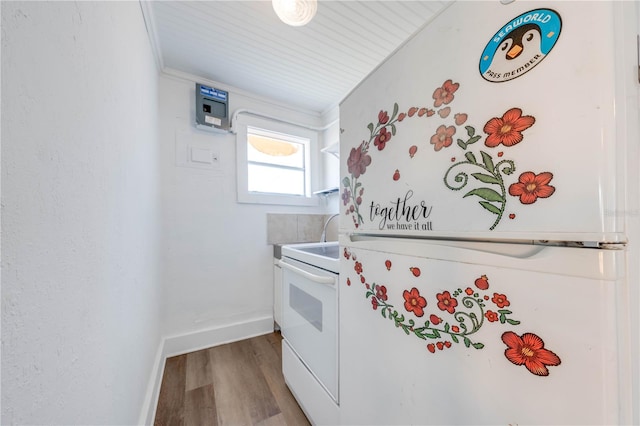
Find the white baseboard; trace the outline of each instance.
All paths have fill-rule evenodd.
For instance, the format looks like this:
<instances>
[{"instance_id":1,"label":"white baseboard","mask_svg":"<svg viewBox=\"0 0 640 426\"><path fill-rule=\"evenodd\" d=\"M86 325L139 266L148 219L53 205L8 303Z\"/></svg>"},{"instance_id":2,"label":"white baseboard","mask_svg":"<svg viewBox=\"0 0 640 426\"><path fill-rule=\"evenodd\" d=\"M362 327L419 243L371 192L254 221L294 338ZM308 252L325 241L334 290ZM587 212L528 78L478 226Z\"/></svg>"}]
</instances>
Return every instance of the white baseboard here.
<instances>
[{"instance_id":1,"label":"white baseboard","mask_svg":"<svg viewBox=\"0 0 640 426\"><path fill-rule=\"evenodd\" d=\"M164 343L165 339L163 338L160 342L154 361L146 393L138 423L140 425L153 425L161 383L163 375L166 358L163 353Z\"/></svg>"},{"instance_id":2,"label":"white baseboard","mask_svg":"<svg viewBox=\"0 0 640 426\"><path fill-rule=\"evenodd\" d=\"M152 376L149 381L147 392L138 423L142 425L153 425L166 358L241 340L273 332L274 324L272 316L250 319L246 321L223 325L180 335L163 337L157 352L152 371Z\"/></svg>"}]
</instances>

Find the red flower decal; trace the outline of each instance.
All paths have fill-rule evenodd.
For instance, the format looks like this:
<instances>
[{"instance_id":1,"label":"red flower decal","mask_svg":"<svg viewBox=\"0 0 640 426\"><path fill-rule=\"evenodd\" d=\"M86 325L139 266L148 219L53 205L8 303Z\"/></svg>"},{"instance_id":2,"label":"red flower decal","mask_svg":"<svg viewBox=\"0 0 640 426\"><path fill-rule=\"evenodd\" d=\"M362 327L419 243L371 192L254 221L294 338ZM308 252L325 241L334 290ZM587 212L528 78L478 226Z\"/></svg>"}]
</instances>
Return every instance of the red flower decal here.
<instances>
[{"instance_id":1,"label":"red flower decal","mask_svg":"<svg viewBox=\"0 0 640 426\"><path fill-rule=\"evenodd\" d=\"M386 127L384 127L380 129L380 130L374 141L374 145L378 147L378 150L383 150L386 144L391 138L391 133L387 131Z\"/></svg>"},{"instance_id":2,"label":"red flower decal","mask_svg":"<svg viewBox=\"0 0 640 426\"><path fill-rule=\"evenodd\" d=\"M436 295L436 297L438 300L438 305L437 303L438 308L451 314L453 314L458 303L456 299L451 297L450 291L445 291Z\"/></svg>"},{"instance_id":3,"label":"red flower decal","mask_svg":"<svg viewBox=\"0 0 640 426\"><path fill-rule=\"evenodd\" d=\"M496 304L499 308L503 308L510 305L510 303L507 298L504 294L494 293L493 297L491 299L492 302Z\"/></svg>"},{"instance_id":4,"label":"red flower decal","mask_svg":"<svg viewBox=\"0 0 640 426\"><path fill-rule=\"evenodd\" d=\"M494 322L498 320L498 314L495 312L490 310L485 313L485 316L489 322Z\"/></svg>"},{"instance_id":5,"label":"red flower decal","mask_svg":"<svg viewBox=\"0 0 640 426\"><path fill-rule=\"evenodd\" d=\"M372 306L373 310L377 310L378 304L378 300L374 297L371 298Z\"/></svg>"},{"instance_id":6,"label":"red flower decal","mask_svg":"<svg viewBox=\"0 0 640 426\"><path fill-rule=\"evenodd\" d=\"M380 111L378 115L378 122L383 125L387 123L389 119L388 113L385 111Z\"/></svg>"},{"instance_id":7,"label":"red flower decal","mask_svg":"<svg viewBox=\"0 0 640 426\"><path fill-rule=\"evenodd\" d=\"M560 358L553 352L544 348L544 342L540 337L532 333L524 333L521 337L512 332L505 332L502 336L502 340L508 347L505 351L506 358L515 365L524 365L533 374L540 376L548 376L549 372L546 366L558 366L561 362Z\"/></svg>"},{"instance_id":8,"label":"red flower decal","mask_svg":"<svg viewBox=\"0 0 640 426\"><path fill-rule=\"evenodd\" d=\"M439 107L444 104L449 104L454 98L454 94L459 87L459 83L453 83L451 79L444 82L443 86L435 90L432 96L434 100L434 107Z\"/></svg>"},{"instance_id":9,"label":"red flower decal","mask_svg":"<svg viewBox=\"0 0 640 426\"><path fill-rule=\"evenodd\" d=\"M553 174L549 172L544 172L537 175L530 171L528 171L521 174L519 178L519 182L510 185L509 190L509 194L513 196L519 196L521 204L532 204L539 198L546 198L551 196L555 191L555 187L547 184L553 179Z\"/></svg>"},{"instance_id":10,"label":"red flower decal","mask_svg":"<svg viewBox=\"0 0 640 426\"><path fill-rule=\"evenodd\" d=\"M475 283L476 287L480 289L481 290L487 290L489 286L489 284L488 279L486 275L482 275L482 276L476 279L474 283Z\"/></svg>"},{"instance_id":11,"label":"red flower decal","mask_svg":"<svg viewBox=\"0 0 640 426\"><path fill-rule=\"evenodd\" d=\"M494 117L486 123L483 130L489 135L485 141L486 147L495 147L501 144L508 147L516 144L522 141L523 137L521 132L532 126L535 122L534 116L522 116L522 110L518 108L513 108L505 112L501 118Z\"/></svg>"},{"instance_id":12,"label":"red flower decal","mask_svg":"<svg viewBox=\"0 0 640 426\"><path fill-rule=\"evenodd\" d=\"M459 126L465 123L468 117L469 116L465 113L458 113L454 115L455 124Z\"/></svg>"},{"instance_id":13,"label":"red flower decal","mask_svg":"<svg viewBox=\"0 0 640 426\"><path fill-rule=\"evenodd\" d=\"M430 322L434 325L438 325L442 320L441 318L433 314L431 314L429 318Z\"/></svg>"},{"instance_id":14,"label":"red flower decal","mask_svg":"<svg viewBox=\"0 0 640 426\"><path fill-rule=\"evenodd\" d=\"M470 296L473 295L474 291L474 290L470 288L466 288L465 291L466 294Z\"/></svg>"},{"instance_id":15,"label":"red flower decal","mask_svg":"<svg viewBox=\"0 0 640 426\"><path fill-rule=\"evenodd\" d=\"M438 113L441 118L447 118L451 111L451 109L450 107L446 107L439 110Z\"/></svg>"},{"instance_id":16,"label":"red flower decal","mask_svg":"<svg viewBox=\"0 0 640 426\"><path fill-rule=\"evenodd\" d=\"M453 136L456 132L456 127L452 126L447 127L441 124L437 129L435 134L431 138L430 143L434 146L434 150L437 151L441 150L444 147L448 147L452 144Z\"/></svg>"},{"instance_id":17,"label":"red flower decal","mask_svg":"<svg viewBox=\"0 0 640 426\"><path fill-rule=\"evenodd\" d=\"M376 297L381 300L386 301L388 298L387 294L387 290L385 286L377 286L376 293Z\"/></svg>"},{"instance_id":18,"label":"red flower decal","mask_svg":"<svg viewBox=\"0 0 640 426\"><path fill-rule=\"evenodd\" d=\"M371 163L371 157L367 154L362 151L362 144L357 148L352 148L350 152L349 157L347 160L348 172L356 178L365 173L366 169Z\"/></svg>"},{"instance_id":19,"label":"red flower decal","mask_svg":"<svg viewBox=\"0 0 640 426\"><path fill-rule=\"evenodd\" d=\"M345 188L345 189L342 194L342 197L343 205L347 206L346 205L350 202L351 194L351 193L349 189Z\"/></svg>"},{"instance_id":20,"label":"red flower decal","mask_svg":"<svg viewBox=\"0 0 640 426\"><path fill-rule=\"evenodd\" d=\"M363 270L362 265L360 262L355 262L354 269L355 270L357 274L361 274Z\"/></svg>"},{"instance_id":21,"label":"red flower decal","mask_svg":"<svg viewBox=\"0 0 640 426\"><path fill-rule=\"evenodd\" d=\"M413 312L416 316L420 317L424 315L423 308L427 305L427 301L424 297L420 296L419 292L415 287L408 291L406 290L402 293L405 300L404 307L409 312Z\"/></svg>"}]
</instances>

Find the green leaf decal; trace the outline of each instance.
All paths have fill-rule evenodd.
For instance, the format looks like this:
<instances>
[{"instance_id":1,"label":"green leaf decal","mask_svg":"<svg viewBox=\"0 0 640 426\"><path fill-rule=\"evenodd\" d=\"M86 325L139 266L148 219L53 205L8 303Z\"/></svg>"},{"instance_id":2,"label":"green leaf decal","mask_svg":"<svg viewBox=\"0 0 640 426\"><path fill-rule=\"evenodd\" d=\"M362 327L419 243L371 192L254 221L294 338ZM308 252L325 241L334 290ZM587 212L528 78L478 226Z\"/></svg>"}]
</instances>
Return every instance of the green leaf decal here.
<instances>
[{"instance_id":1,"label":"green leaf decal","mask_svg":"<svg viewBox=\"0 0 640 426\"><path fill-rule=\"evenodd\" d=\"M499 215L501 212L499 208L498 208L494 205L486 201L480 201L479 203L487 210L495 214Z\"/></svg>"},{"instance_id":2,"label":"green leaf decal","mask_svg":"<svg viewBox=\"0 0 640 426\"><path fill-rule=\"evenodd\" d=\"M465 156L469 162L470 162L473 164L477 164L477 161L474 154L471 152L467 152L465 155Z\"/></svg>"},{"instance_id":3,"label":"green leaf decal","mask_svg":"<svg viewBox=\"0 0 640 426\"><path fill-rule=\"evenodd\" d=\"M480 151L485 165L488 170L493 171L495 167L493 161L492 162L492 157L488 154L482 151Z\"/></svg>"},{"instance_id":4,"label":"green leaf decal","mask_svg":"<svg viewBox=\"0 0 640 426\"><path fill-rule=\"evenodd\" d=\"M391 132L394 137L396 134L396 126L393 124L390 125L391 129Z\"/></svg>"},{"instance_id":5,"label":"green leaf decal","mask_svg":"<svg viewBox=\"0 0 640 426\"><path fill-rule=\"evenodd\" d=\"M473 137L475 133L475 129L471 126L465 126L465 128L469 137Z\"/></svg>"},{"instance_id":6,"label":"green leaf decal","mask_svg":"<svg viewBox=\"0 0 640 426\"><path fill-rule=\"evenodd\" d=\"M370 124L366 127L371 131L369 132L373 132L374 127L373 123L369 123Z\"/></svg>"},{"instance_id":7,"label":"green leaf decal","mask_svg":"<svg viewBox=\"0 0 640 426\"><path fill-rule=\"evenodd\" d=\"M478 188L470 191L466 193L463 197L467 197L472 195L476 195L485 200L490 201L500 202L504 203L505 201L501 195L495 191L489 188Z\"/></svg>"},{"instance_id":8,"label":"green leaf decal","mask_svg":"<svg viewBox=\"0 0 640 426\"><path fill-rule=\"evenodd\" d=\"M480 349L484 348L484 344L480 343L474 343L472 346L476 349Z\"/></svg>"},{"instance_id":9,"label":"green leaf decal","mask_svg":"<svg viewBox=\"0 0 640 426\"><path fill-rule=\"evenodd\" d=\"M399 108L398 103L394 103L394 107L392 115L392 118L396 116L397 113Z\"/></svg>"},{"instance_id":10,"label":"green leaf decal","mask_svg":"<svg viewBox=\"0 0 640 426\"><path fill-rule=\"evenodd\" d=\"M467 144L463 141L461 139L457 139L457 143L462 149L466 149L467 148Z\"/></svg>"},{"instance_id":11,"label":"green leaf decal","mask_svg":"<svg viewBox=\"0 0 640 426\"><path fill-rule=\"evenodd\" d=\"M468 142L467 143L469 144L473 144L477 142L477 141L481 139L481 136L475 136L471 138L470 138Z\"/></svg>"},{"instance_id":12,"label":"green leaf decal","mask_svg":"<svg viewBox=\"0 0 640 426\"><path fill-rule=\"evenodd\" d=\"M472 176L478 180L484 183L495 184L499 184L500 182L498 179L493 176L485 174L479 173L472 173Z\"/></svg>"},{"instance_id":13,"label":"green leaf decal","mask_svg":"<svg viewBox=\"0 0 640 426\"><path fill-rule=\"evenodd\" d=\"M350 181L349 177L344 177L342 181L343 186L346 187L350 187Z\"/></svg>"},{"instance_id":14,"label":"green leaf decal","mask_svg":"<svg viewBox=\"0 0 640 426\"><path fill-rule=\"evenodd\" d=\"M432 333L424 333L424 337L425 336L429 338L434 339L440 338L441 335L440 334L437 329L431 329Z\"/></svg>"}]
</instances>

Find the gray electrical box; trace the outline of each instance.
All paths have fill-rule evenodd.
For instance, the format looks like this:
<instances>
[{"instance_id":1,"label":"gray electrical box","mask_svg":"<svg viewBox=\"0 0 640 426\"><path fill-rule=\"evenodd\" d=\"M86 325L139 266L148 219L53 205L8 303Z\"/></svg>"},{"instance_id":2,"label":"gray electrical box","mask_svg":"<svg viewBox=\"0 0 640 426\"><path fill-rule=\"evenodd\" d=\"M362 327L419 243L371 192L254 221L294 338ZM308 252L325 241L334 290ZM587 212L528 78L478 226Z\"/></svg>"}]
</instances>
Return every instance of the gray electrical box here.
<instances>
[{"instance_id":1,"label":"gray electrical box","mask_svg":"<svg viewBox=\"0 0 640 426\"><path fill-rule=\"evenodd\" d=\"M200 129L210 130L225 133L229 132L228 96L228 92L200 84L196 82L196 127Z\"/></svg>"}]
</instances>

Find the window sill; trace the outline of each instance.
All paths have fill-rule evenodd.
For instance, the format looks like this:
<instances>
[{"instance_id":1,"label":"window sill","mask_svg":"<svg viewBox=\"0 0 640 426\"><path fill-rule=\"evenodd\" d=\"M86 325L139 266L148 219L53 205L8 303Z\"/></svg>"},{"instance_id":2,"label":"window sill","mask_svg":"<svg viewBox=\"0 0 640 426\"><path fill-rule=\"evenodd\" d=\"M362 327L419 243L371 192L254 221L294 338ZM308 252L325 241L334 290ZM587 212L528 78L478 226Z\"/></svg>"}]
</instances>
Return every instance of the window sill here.
<instances>
[{"instance_id":1,"label":"window sill","mask_svg":"<svg viewBox=\"0 0 640 426\"><path fill-rule=\"evenodd\" d=\"M254 193L238 193L238 203L255 204L289 205L292 206L318 206L318 197L314 196L315 197L291 196L274 194Z\"/></svg>"}]
</instances>

